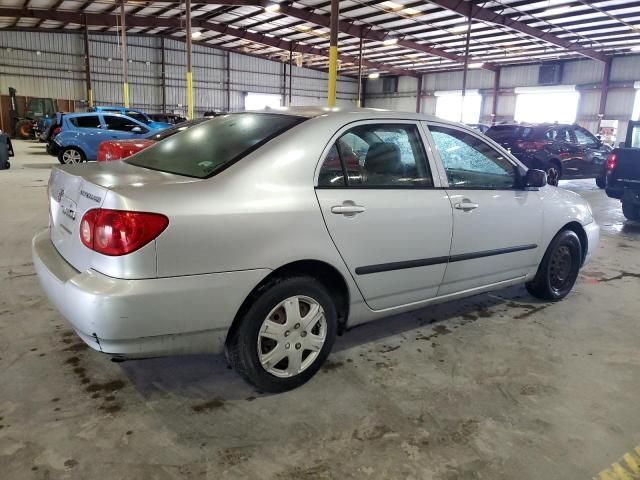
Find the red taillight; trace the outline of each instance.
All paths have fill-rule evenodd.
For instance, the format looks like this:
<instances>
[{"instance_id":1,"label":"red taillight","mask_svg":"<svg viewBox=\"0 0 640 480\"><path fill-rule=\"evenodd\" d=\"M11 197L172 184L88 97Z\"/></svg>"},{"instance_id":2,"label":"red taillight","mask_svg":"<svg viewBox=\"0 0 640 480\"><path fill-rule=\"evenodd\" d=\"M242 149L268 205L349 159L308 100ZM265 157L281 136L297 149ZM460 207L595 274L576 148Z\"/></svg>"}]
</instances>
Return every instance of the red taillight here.
<instances>
[{"instance_id":1,"label":"red taillight","mask_svg":"<svg viewBox=\"0 0 640 480\"><path fill-rule=\"evenodd\" d=\"M535 152L544 149L546 143L543 141L518 141L517 144L518 148L527 152Z\"/></svg>"},{"instance_id":2,"label":"red taillight","mask_svg":"<svg viewBox=\"0 0 640 480\"><path fill-rule=\"evenodd\" d=\"M60 132L61 131L61 127L56 127L53 129L52 136L53 137L57 136Z\"/></svg>"},{"instance_id":3,"label":"red taillight","mask_svg":"<svg viewBox=\"0 0 640 480\"><path fill-rule=\"evenodd\" d=\"M614 169L615 169L617 161L617 157L615 153L611 153L608 157L607 162L607 170L609 173Z\"/></svg>"},{"instance_id":4,"label":"red taillight","mask_svg":"<svg viewBox=\"0 0 640 480\"><path fill-rule=\"evenodd\" d=\"M104 209L93 209L86 212L82 219L80 226L80 237L83 244L89 248L104 255L115 256L125 255L141 248L159 236L168 225L169 221L167 217L156 213L138 212Z\"/></svg>"}]
</instances>

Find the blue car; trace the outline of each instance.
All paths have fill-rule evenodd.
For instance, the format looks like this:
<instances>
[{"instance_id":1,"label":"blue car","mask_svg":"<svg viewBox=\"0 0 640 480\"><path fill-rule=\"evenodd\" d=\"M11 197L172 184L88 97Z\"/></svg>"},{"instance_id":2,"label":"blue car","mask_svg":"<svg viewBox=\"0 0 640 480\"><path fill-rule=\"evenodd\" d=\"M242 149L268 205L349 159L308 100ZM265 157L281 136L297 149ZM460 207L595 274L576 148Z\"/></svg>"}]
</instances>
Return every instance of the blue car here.
<instances>
[{"instance_id":1,"label":"blue car","mask_svg":"<svg viewBox=\"0 0 640 480\"><path fill-rule=\"evenodd\" d=\"M100 106L95 108L95 112L107 112L118 113L126 115L143 123L154 129L164 129L173 126L173 124L167 122L155 121L149 117L146 113L137 110L133 110L128 108L115 106Z\"/></svg>"},{"instance_id":2,"label":"blue car","mask_svg":"<svg viewBox=\"0 0 640 480\"><path fill-rule=\"evenodd\" d=\"M61 130L49 144L47 148L48 153L57 157L61 164L72 164L96 160L98 148L101 142L107 140L114 140L143 138L151 133L162 131L164 127L154 128L131 117L117 113L99 112L91 112L89 113L65 114L62 118Z\"/></svg>"}]
</instances>

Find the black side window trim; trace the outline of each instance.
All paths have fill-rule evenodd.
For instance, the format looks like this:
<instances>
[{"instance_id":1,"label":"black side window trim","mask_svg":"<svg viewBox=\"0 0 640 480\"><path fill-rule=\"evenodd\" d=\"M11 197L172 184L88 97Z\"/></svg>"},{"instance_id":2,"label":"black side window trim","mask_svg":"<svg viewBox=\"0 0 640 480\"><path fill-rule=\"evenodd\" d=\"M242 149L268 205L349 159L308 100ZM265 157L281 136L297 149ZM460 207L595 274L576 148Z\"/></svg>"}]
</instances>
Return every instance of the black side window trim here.
<instances>
[{"instance_id":1,"label":"black side window trim","mask_svg":"<svg viewBox=\"0 0 640 480\"><path fill-rule=\"evenodd\" d=\"M439 189L435 184L431 167L419 123L396 123L392 121L388 123L382 121L370 123L366 121L355 126L350 127L346 129L337 137L335 141L329 144L329 148L321 159L320 168L321 171L327 156L328 152L335 144L341 166L344 180L344 185L318 185L316 179L314 189L347 189L370 190L430 190ZM349 179L345 163L337 141L354 128L361 126L369 126L371 125L395 125L403 127L413 127L416 132L423 159L423 166L428 174L432 185L361 185L363 184L353 185L349 184Z\"/></svg>"}]
</instances>

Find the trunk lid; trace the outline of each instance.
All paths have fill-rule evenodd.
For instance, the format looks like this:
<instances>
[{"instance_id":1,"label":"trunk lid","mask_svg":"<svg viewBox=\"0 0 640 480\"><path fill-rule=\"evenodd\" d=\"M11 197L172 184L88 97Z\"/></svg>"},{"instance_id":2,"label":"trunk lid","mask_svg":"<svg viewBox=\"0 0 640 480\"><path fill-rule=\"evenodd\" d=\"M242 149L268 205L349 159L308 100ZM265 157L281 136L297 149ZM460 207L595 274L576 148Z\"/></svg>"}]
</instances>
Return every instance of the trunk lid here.
<instances>
[{"instance_id":1,"label":"trunk lid","mask_svg":"<svg viewBox=\"0 0 640 480\"><path fill-rule=\"evenodd\" d=\"M194 179L146 169L116 161L99 164L89 164L54 167L50 176L48 192L51 236L52 243L69 264L79 271L84 271L91 267L93 256L99 254L86 247L80 239L80 223L85 213L89 210L101 207L109 191L118 187L156 185L175 183L192 182Z\"/></svg>"}]
</instances>

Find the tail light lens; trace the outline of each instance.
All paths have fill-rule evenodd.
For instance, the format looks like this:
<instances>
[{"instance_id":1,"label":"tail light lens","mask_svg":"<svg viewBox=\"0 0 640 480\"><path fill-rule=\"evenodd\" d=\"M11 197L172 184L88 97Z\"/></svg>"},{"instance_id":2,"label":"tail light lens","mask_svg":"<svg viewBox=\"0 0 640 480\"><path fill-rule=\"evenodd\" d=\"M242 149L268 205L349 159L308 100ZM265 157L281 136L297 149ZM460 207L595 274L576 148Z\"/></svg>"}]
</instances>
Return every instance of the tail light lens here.
<instances>
[{"instance_id":1,"label":"tail light lens","mask_svg":"<svg viewBox=\"0 0 640 480\"><path fill-rule=\"evenodd\" d=\"M53 130L52 134L52 138L56 136L60 133L61 129L61 127L55 127Z\"/></svg>"},{"instance_id":2,"label":"tail light lens","mask_svg":"<svg viewBox=\"0 0 640 480\"><path fill-rule=\"evenodd\" d=\"M126 255L141 248L159 236L168 225L169 221L167 217L156 213L138 212L104 209L93 209L86 212L82 219L80 226L80 237L83 244L89 248L101 254L112 256Z\"/></svg>"},{"instance_id":3,"label":"tail light lens","mask_svg":"<svg viewBox=\"0 0 640 480\"><path fill-rule=\"evenodd\" d=\"M518 141L517 144L518 148L526 152L536 152L545 148L546 142L542 141Z\"/></svg>"},{"instance_id":4,"label":"tail light lens","mask_svg":"<svg viewBox=\"0 0 640 480\"><path fill-rule=\"evenodd\" d=\"M609 173L614 169L615 169L617 161L617 158L615 153L611 153L608 157L607 162L607 170Z\"/></svg>"}]
</instances>

